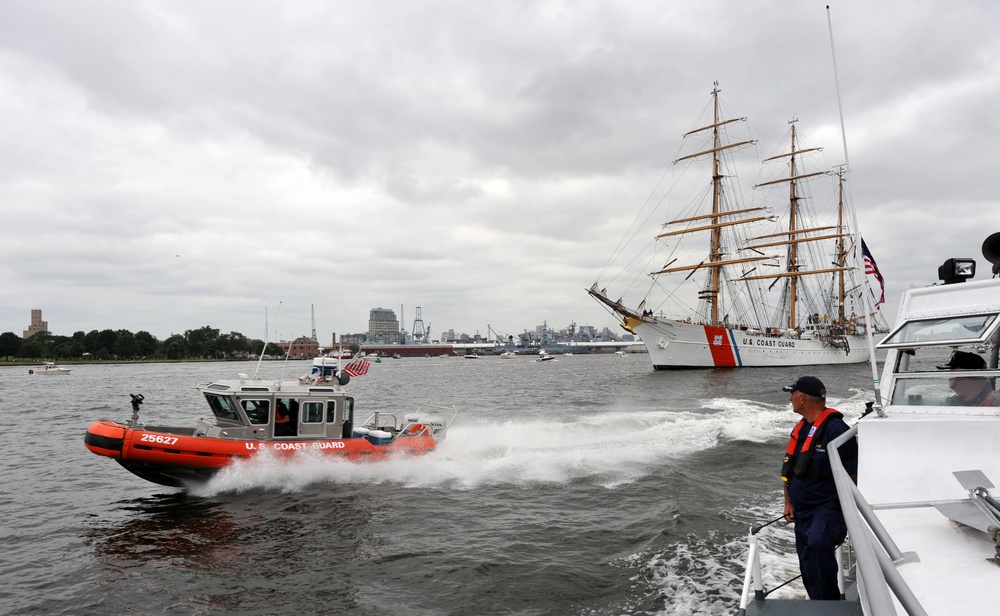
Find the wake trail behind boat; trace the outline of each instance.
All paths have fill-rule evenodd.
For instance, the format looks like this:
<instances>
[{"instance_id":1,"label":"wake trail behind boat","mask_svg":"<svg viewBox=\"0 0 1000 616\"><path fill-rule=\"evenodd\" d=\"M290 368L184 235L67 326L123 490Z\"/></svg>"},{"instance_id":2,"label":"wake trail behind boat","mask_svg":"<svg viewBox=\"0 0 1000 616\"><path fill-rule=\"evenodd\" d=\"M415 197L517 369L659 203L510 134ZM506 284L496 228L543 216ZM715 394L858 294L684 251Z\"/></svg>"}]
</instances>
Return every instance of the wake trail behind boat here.
<instances>
[{"instance_id":1,"label":"wake trail behind boat","mask_svg":"<svg viewBox=\"0 0 1000 616\"><path fill-rule=\"evenodd\" d=\"M572 418L535 419L492 422L482 417L455 422L446 440L434 451L418 457L401 456L371 463L355 463L304 453L281 459L269 453L233 464L196 492L202 495L255 489L295 491L315 483L354 484L398 484L408 488L440 487L463 490L502 485L562 484L585 479L609 489L633 482L683 462L689 456L735 442L776 443L784 439L794 420L788 408L729 398L717 398L701 402L700 407L687 411L617 411L576 415ZM780 456L780 446L775 445L776 459Z\"/></svg>"}]
</instances>

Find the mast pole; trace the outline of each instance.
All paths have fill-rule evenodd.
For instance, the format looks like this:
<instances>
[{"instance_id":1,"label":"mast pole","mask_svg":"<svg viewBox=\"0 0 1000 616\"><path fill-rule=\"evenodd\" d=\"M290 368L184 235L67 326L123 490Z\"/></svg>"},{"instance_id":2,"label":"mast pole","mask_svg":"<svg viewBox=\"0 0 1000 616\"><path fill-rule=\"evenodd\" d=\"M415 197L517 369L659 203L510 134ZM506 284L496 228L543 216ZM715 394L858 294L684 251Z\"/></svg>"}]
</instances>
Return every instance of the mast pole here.
<instances>
[{"instance_id":1,"label":"mast pole","mask_svg":"<svg viewBox=\"0 0 1000 616\"><path fill-rule=\"evenodd\" d=\"M842 166L838 171L838 235L840 236L838 240L838 267L842 268L846 267L846 246L844 236L844 175L845 171ZM844 270L841 270L838 275L838 323L843 327L846 318L845 309L845 277Z\"/></svg>"},{"instance_id":2,"label":"mast pole","mask_svg":"<svg viewBox=\"0 0 1000 616\"><path fill-rule=\"evenodd\" d=\"M798 276L791 276L789 282L789 321L787 326L791 329L795 329L797 325L796 309L797 305L797 292ZM797 181L791 181L789 191L790 210L789 219L789 230L792 234L797 230L798 200L796 187ZM796 136L795 123L798 118L794 118L790 121L791 127L791 142L790 177L794 178L797 174L796 169ZM798 271L798 243L791 243L789 247L789 258L788 269L790 273Z\"/></svg>"},{"instance_id":3,"label":"mast pole","mask_svg":"<svg viewBox=\"0 0 1000 616\"><path fill-rule=\"evenodd\" d=\"M720 89L716 80L712 93L714 106L713 147L713 215L720 215L721 190L720 153L721 141L719 129L720 117L720 110L718 96ZM711 310L711 320L714 325L719 321L719 290L720 266L715 264L721 260L721 228L717 227L711 233L710 255L711 273L711 293L709 299Z\"/></svg>"},{"instance_id":4,"label":"mast pole","mask_svg":"<svg viewBox=\"0 0 1000 616\"><path fill-rule=\"evenodd\" d=\"M833 66L845 159L846 172L848 179L848 192L853 228L855 239L853 248L854 265L856 268L861 261L859 254L861 248L861 234L857 218L857 211L850 181L850 167L841 95L840 90L830 12L829 5L827 5L828 28L831 46L831 54ZM876 403L880 408L882 403L881 399L880 384L875 353L873 326L874 322L874 314L867 286L867 275L862 273L865 284L861 294L863 298L866 311L865 325L870 356L870 362Z\"/></svg>"}]
</instances>

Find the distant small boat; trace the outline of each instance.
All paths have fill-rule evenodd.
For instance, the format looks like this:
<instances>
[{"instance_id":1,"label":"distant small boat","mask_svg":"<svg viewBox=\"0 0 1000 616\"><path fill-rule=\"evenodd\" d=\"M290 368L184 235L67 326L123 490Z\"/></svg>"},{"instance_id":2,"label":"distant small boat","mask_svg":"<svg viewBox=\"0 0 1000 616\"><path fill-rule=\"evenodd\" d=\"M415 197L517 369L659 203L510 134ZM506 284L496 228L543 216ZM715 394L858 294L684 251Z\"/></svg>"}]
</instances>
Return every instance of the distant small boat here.
<instances>
[{"instance_id":1,"label":"distant small boat","mask_svg":"<svg viewBox=\"0 0 1000 616\"><path fill-rule=\"evenodd\" d=\"M33 373L49 375L69 374L72 369L57 366L54 362L45 362L41 368L35 369Z\"/></svg>"},{"instance_id":2,"label":"distant small boat","mask_svg":"<svg viewBox=\"0 0 1000 616\"><path fill-rule=\"evenodd\" d=\"M555 356L551 354L544 350L539 352L536 362L540 362L551 361L555 359Z\"/></svg>"},{"instance_id":3,"label":"distant small boat","mask_svg":"<svg viewBox=\"0 0 1000 616\"><path fill-rule=\"evenodd\" d=\"M624 351L620 350L618 351L616 351L615 354L620 357L623 358L627 355L626 354Z\"/></svg>"},{"instance_id":4,"label":"distant small boat","mask_svg":"<svg viewBox=\"0 0 1000 616\"><path fill-rule=\"evenodd\" d=\"M467 359L478 359L479 357L479 355L475 353L471 353L464 356Z\"/></svg>"},{"instance_id":5,"label":"distant small boat","mask_svg":"<svg viewBox=\"0 0 1000 616\"><path fill-rule=\"evenodd\" d=\"M502 358L514 358L517 356L516 353L510 350L506 350L502 352L501 351L500 356Z\"/></svg>"}]
</instances>

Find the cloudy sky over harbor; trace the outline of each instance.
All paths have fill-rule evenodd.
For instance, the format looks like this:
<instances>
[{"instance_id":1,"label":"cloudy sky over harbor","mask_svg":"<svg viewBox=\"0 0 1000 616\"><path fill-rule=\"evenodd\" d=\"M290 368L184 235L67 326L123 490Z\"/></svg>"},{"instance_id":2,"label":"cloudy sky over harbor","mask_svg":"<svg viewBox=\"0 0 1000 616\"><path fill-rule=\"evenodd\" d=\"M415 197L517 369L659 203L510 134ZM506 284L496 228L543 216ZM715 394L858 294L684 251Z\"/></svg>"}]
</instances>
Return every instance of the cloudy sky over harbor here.
<instances>
[{"instance_id":1,"label":"cloudy sky over harbor","mask_svg":"<svg viewBox=\"0 0 1000 616\"><path fill-rule=\"evenodd\" d=\"M318 335L365 331L370 307L403 308L408 330L419 305L434 338L442 331L518 333L537 324L614 326L614 319L583 291L593 283L696 121L718 79L727 106L750 118L761 139L779 142L792 115L836 164L843 153L825 4L830 4L852 172L852 190L864 236L886 278L890 323L903 288L935 282L938 264L951 255L978 259L981 279L990 276L979 245L1000 227L997 188L1000 81L1000 3L906 1L504 2L403 1L335 2L4 1L0 28L0 287L0 332L26 330L32 308L41 308L54 334L110 328L148 331L161 338L205 325L263 338L266 311L275 321L270 337L291 338L311 332L310 306L315 306Z\"/></svg>"}]
</instances>

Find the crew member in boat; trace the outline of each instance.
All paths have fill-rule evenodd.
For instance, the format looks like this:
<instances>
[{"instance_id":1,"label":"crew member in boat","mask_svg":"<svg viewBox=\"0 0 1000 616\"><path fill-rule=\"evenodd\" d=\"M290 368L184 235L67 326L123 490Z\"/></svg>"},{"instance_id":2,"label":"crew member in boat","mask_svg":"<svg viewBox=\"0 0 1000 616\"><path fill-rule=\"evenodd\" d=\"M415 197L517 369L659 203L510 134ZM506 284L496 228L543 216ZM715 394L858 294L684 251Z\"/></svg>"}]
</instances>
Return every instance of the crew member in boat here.
<instances>
[{"instance_id":1,"label":"crew member in boat","mask_svg":"<svg viewBox=\"0 0 1000 616\"><path fill-rule=\"evenodd\" d=\"M276 436L287 436L293 434L292 429L290 412L283 400L277 399L275 407L275 429L274 431Z\"/></svg>"},{"instance_id":2,"label":"crew member in boat","mask_svg":"<svg viewBox=\"0 0 1000 616\"><path fill-rule=\"evenodd\" d=\"M956 393L948 399L948 405L965 406L1000 406L1000 397L994 389L991 379L987 377L954 377L949 380L949 387ZM936 367L942 370L962 371L979 370L985 370L987 366L986 361L979 355L971 352L955 351L947 363Z\"/></svg>"},{"instance_id":3,"label":"crew member in boat","mask_svg":"<svg viewBox=\"0 0 1000 616\"><path fill-rule=\"evenodd\" d=\"M826 406L826 387L816 376L802 376L794 384L781 388L789 393L793 411L803 417L792 430L781 472L784 488L784 517L786 522L795 524L795 540L803 583L811 600L839 600L838 571L835 550L846 538L847 528L838 498L827 448L828 443L849 430L840 412ZM857 477L858 452L856 439L852 439L838 449L844 468L856 483Z\"/></svg>"}]
</instances>

